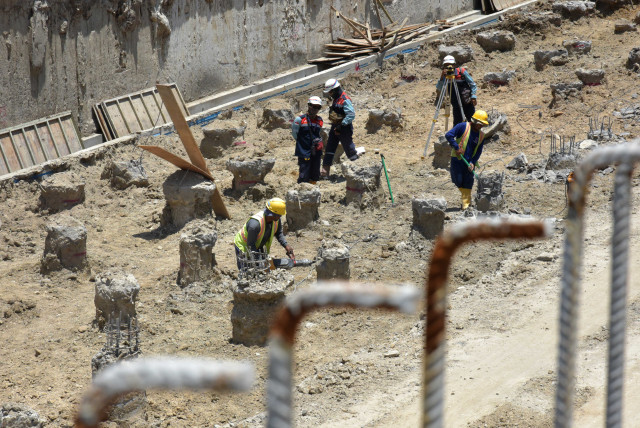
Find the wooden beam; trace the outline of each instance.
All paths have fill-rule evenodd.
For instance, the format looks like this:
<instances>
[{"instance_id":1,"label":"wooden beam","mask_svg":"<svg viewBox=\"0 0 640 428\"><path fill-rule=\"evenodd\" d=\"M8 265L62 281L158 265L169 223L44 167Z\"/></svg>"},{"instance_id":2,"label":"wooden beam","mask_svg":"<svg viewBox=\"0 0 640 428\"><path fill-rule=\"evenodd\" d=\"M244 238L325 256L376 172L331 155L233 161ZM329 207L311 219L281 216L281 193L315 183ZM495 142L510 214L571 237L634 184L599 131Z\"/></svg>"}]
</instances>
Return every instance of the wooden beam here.
<instances>
[{"instance_id":1,"label":"wooden beam","mask_svg":"<svg viewBox=\"0 0 640 428\"><path fill-rule=\"evenodd\" d=\"M382 9L385 14L389 20L392 26L396 22L393 20L388 12L382 3L381 0L373 0L376 1Z\"/></svg>"}]
</instances>

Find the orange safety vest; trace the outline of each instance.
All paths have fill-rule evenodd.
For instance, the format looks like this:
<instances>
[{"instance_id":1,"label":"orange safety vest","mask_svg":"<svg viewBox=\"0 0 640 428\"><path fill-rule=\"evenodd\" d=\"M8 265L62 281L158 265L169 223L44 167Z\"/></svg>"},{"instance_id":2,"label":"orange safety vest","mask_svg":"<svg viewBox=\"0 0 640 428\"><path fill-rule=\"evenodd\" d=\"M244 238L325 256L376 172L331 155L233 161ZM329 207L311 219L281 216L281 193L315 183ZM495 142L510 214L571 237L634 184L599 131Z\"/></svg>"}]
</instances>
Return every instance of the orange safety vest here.
<instances>
[{"instance_id":1,"label":"orange safety vest","mask_svg":"<svg viewBox=\"0 0 640 428\"><path fill-rule=\"evenodd\" d=\"M244 253L248 253L249 251L247 240L248 235L247 226L248 220L236 234L234 240L235 245ZM256 247L260 247L262 240L264 237L266 222L264 216L264 211L260 211L249 218L259 220L260 226L260 230L256 240ZM273 238L279 226L280 219L274 221L272 225L271 233L266 242L265 246L268 254L269 253Z\"/></svg>"}]
</instances>

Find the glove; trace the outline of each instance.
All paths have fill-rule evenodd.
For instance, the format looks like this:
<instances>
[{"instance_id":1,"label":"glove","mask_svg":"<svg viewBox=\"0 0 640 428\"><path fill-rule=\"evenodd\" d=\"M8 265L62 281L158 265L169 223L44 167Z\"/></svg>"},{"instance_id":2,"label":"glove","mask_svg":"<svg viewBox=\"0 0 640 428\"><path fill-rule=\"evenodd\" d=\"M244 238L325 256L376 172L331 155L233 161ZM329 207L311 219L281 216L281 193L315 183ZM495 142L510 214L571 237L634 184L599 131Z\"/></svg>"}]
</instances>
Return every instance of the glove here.
<instances>
[{"instance_id":1,"label":"glove","mask_svg":"<svg viewBox=\"0 0 640 428\"><path fill-rule=\"evenodd\" d=\"M287 256L292 259L295 260L295 257L293 249L290 245L287 245L285 248Z\"/></svg>"},{"instance_id":2,"label":"glove","mask_svg":"<svg viewBox=\"0 0 640 428\"><path fill-rule=\"evenodd\" d=\"M337 125L335 125L334 130L335 135L340 135L341 127L343 125L339 124Z\"/></svg>"}]
</instances>

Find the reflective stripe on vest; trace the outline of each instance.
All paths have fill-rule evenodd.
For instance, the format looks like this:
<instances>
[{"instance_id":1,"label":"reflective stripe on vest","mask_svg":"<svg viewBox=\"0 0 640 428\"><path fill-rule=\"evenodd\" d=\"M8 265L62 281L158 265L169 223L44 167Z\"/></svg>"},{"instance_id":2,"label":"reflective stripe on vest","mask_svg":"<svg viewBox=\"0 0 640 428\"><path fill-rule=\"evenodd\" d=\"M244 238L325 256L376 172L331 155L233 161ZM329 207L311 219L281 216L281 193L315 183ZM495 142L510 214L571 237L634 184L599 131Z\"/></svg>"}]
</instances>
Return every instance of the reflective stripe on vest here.
<instances>
[{"instance_id":1,"label":"reflective stripe on vest","mask_svg":"<svg viewBox=\"0 0 640 428\"><path fill-rule=\"evenodd\" d=\"M465 153L470 133L471 128L471 124L467 121L465 130L461 137L455 139L457 143L460 148L462 141L463 154ZM479 133L478 142L472 154L472 159L476 155L478 148L482 143L484 138L484 134L481 130ZM455 149L452 149L451 154L452 157L456 157L461 160L461 155L457 154Z\"/></svg>"},{"instance_id":2,"label":"reflective stripe on vest","mask_svg":"<svg viewBox=\"0 0 640 428\"><path fill-rule=\"evenodd\" d=\"M250 217L250 218L237 233L234 239L235 244L243 253L248 253L249 251L247 240L248 235L247 224L250 219L255 219L259 221L260 226L260 230L256 240L256 248L259 248L262 242L266 226L266 222L264 218L264 211L257 213ZM275 234L278 228L280 220L275 220L272 225L271 233L265 245L267 252L268 253Z\"/></svg>"}]
</instances>

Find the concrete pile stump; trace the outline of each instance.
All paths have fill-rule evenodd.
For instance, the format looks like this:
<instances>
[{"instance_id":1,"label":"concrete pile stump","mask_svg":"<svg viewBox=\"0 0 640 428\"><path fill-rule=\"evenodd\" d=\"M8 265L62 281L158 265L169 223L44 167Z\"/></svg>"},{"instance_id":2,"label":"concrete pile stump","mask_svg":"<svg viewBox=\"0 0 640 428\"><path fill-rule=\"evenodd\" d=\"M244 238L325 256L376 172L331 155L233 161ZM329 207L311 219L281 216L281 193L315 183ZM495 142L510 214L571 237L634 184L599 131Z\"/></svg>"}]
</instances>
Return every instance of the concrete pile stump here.
<instances>
[{"instance_id":1,"label":"concrete pile stump","mask_svg":"<svg viewBox=\"0 0 640 428\"><path fill-rule=\"evenodd\" d=\"M76 205L84 202L85 198L85 184L83 180L73 174L67 173L58 173L44 180L40 185L41 191L39 202L41 210L47 210L51 213L68 209Z\"/></svg>"},{"instance_id":2,"label":"concrete pile stump","mask_svg":"<svg viewBox=\"0 0 640 428\"><path fill-rule=\"evenodd\" d=\"M433 167L437 169L448 169L450 166L451 156L451 152L452 148L444 136L439 136L438 140L434 142L434 155L432 163Z\"/></svg>"},{"instance_id":3,"label":"concrete pile stump","mask_svg":"<svg viewBox=\"0 0 640 428\"><path fill-rule=\"evenodd\" d=\"M37 412L25 405L14 403L3 403L0 408L0 427L5 428L39 428L44 427L47 422L47 420L41 417Z\"/></svg>"},{"instance_id":4,"label":"concrete pile stump","mask_svg":"<svg viewBox=\"0 0 640 428\"><path fill-rule=\"evenodd\" d=\"M576 75L581 82L586 85L590 86L594 86L602 84L602 80L604 79L605 75L605 71L601 69L586 69L580 68L575 71Z\"/></svg>"},{"instance_id":5,"label":"concrete pile stump","mask_svg":"<svg viewBox=\"0 0 640 428\"><path fill-rule=\"evenodd\" d=\"M536 70L541 71L547 64L554 65L565 65L568 61L568 51L565 49L558 49L554 50L538 50L534 52L534 61Z\"/></svg>"},{"instance_id":6,"label":"concrete pile stump","mask_svg":"<svg viewBox=\"0 0 640 428\"><path fill-rule=\"evenodd\" d=\"M507 164L506 168L509 169L515 170L519 172L522 172L526 170L528 166L528 161L525 154L521 153L513 159L509 164Z\"/></svg>"},{"instance_id":7,"label":"concrete pile stump","mask_svg":"<svg viewBox=\"0 0 640 428\"><path fill-rule=\"evenodd\" d=\"M202 220L195 220L187 224L181 235L179 244L180 264L177 282L182 287L198 282L205 282L210 280L215 277L216 260L213 249L217 240L217 234L213 221L209 222Z\"/></svg>"},{"instance_id":8,"label":"concrete pile stump","mask_svg":"<svg viewBox=\"0 0 640 428\"><path fill-rule=\"evenodd\" d=\"M437 66L440 67L442 66L442 62L445 56L451 55L455 58L457 67L474 59L474 54L473 49L469 46L465 44L457 44L459 45L448 46L440 45L438 48L438 61Z\"/></svg>"},{"instance_id":9,"label":"concrete pile stump","mask_svg":"<svg viewBox=\"0 0 640 428\"><path fill-rule=\"evenodd\" d=\"M495 172L486 172L479 176L477 183L475 201L477 210L483 212L494 211L498 211L503 207L504 199L504 194L502 189L504 177L504 173Z\"/></svg>"},{"instance_id":10,"label":"concrete pile stump","mask_svg":"<svg viewBox=\"0 0 640 428\"><path fill-rule=\"evenodd\" d=\"M614 26L614 33L617 34L621 34L627 32L636 32L637 30L636 25L630 21L626 20L623 19L616 22Z\"/></svg>"},{"instance_id":11,"label":"concrete pile stump","mask_svg":"<svg viewBox=\"0 0 640 428\"><path fill-rule=\"evenodd\" d=\"M640 47L634 47L630 52L626 64L627 68L637 70L640 66Z\"/></svg>"},{"instance_id":12,"label":"concrete pile stump","mask_svg":"<svg viewBox=\"0 0 640 428\"><path fill-rule=\"evenodd\" d=\"M110 180L110 185L115 188L121 190L125 189L131 186L142 187L147 187L149 183L147 175L141 161L133 159L135 160L123 161L111 161L105 168L102 173L101 178Z\"/></svg>"},{"instance_id":13,"label":"concrete pile stump","mask_svg":"<svg viewBox=\"0 0 640 428\"><path fill-rule=\"evenodd\" d=\"M433 239L442 233L444 227L445 213L447 208L447 204L446 200L442 198L432 199L426 199L414 198L412 201L413 223L413 228L422 234L426 239Z\"/></svg>"},{"instance_id":14,"label":"concrete pile stump","mask_svg":"<svg viewBox=\"0 0 640 428\"><path fill-rule=\"evenodd\" d=\"M68 269L74 271L82 270L88 267L86 244L87 236L87 231L84 225L74 218L67 216L61 216L54 219L52 223L46 225L47 236L46 236L44 252L41 261L41 273L45 274L51 272L63 269Z\"/></svg>"},{"instance_id":15,"label":"concrete pile stump","mask_svg":"<svg viewBox=\"0 0 640 428\"><path fill-rule=\"evenodd\" d=\"M385 194L381 185L382 163L362 157L355 161L351 162L346 162L341 165L343 174L346 179L346 203L356 205L362 209L372 207L378 207L385 201Z\"/></svg>"},{"instance_id":16,"label":"concrete pile stump","mask_svg":"<svg viewBox=\"0 0 640 428\"><path fill-rule=\"evenodd\" d=\"M318 187L309 183L301 183L286 193L286 220L290 231L302 229L312 224L319 219L319 207L321 203L321 193Z\"/></svg>"},{"instance_id":17,"label":"concrete pile stump","mask_svg":"<svg viewBox=\"0 0 640 428\"><path fill-rule=\"evenodd\" d=\"M279 128L290 130L295 117L294 112L290 109L282 109L264 108L262 116L258 121L258 127L262 128L268 131L272 131Z\"/></svg>"},{"instance_id":18,"label":"concrete pile stump","mask_svg":"<svg viewBox=\"0 0 640 428\"><path fill-rule=\"evenodd\" d=\"M577 163L577 158L575 154L563 153L556 152L549 155L545 169L557 171L562 170L573 170Z\"/></svg>"},{"instance_id":19,"label":"concrete pile stump","mask_svg":"<svg viewBox=\"0 0 640 428\"><path fill-rule=\"evenodd\" d=\"M488 116L489 125L484 127L483 130L485 137L485 141L490 138L494 135L500 132L507 134L511 133L510 132L510 127L508 122L508 118L506 114L495 110L490 110Z\"/></svg>"},{"instance_id":20,"label":"concrete pile stump","mask_svg":"<svg viewBox=\"0 0 640 428\"><path fill-rule=\"evenodd\" d=\"M590 52L592 47L592 42L583 40L569 40L567 41L563 41L563 47L567 50L569 55L582 55L586 54Z\"/></svg>"},{"instance_id":21,"label":"concrete pile stump","mask_svg":"<svg viewBox=\"0 0 640 428\"><path fill-rule=\"evenodd\" d=\"M132 274L118 271L107 271L96 276L94 302L96 309L96 320L98 327L102 330L109 319L114 319L119 317L124 322L137 317L136 308L135 307L140 286L136 279Z\"/></svg>"},{"instance_id":22,"label":"concrete pile stump","mask_svg":"<svg viewBox=\"0 0 640 428\"><path fill-rule=\"evenodd\" d=\"M318 261L316 265L317 280L346 279L350 279L350 252L348 248L339 241L323 241L322 245L318 250Z\"/></svg>"},{"instance_id":23,"label":"concrete pile stump","mask_svg":"<svg viewBox=\"0 0 640 428\"><path fill-rule=\"evenodd\" d=\"M231 159L226 162L226 167L234 176L232 183L233 189L237 191L243 191L257 184L265 184L264 181L265 176L273 169L275 162L275 158L256 158L247 160L243 159Z\"/></svg>"},{"instance_id":24,"label":"concrete pile stump","mask_svg":"<svg viewBox=\"0 0 640 428\"><path fill-rule=\"evenodd\" d=\"M557 2L553 3L552 8L553 12L559 13L562 17L568 19L573 20L577 20L590 14L594 13L595 9L595 2L589 1L568 1L566 2Z\"/></svg>"},{"instance_id":25,"label":"concrete pile stump","mask_svg":"<svg viewBox=\"0 0 640 428\"><path fill-rule=\"evenodd\" d=\"M490 31L479 33L476 37L477 43L487 52L499 51L503 52L513 50L515 46L516 40L515 35L510 31L497 30L495 31Z\"/></svg>"},{"instance_id":26,"label":"concrete pile stump","mask_svg":"<svg viewBox=\"0 0 640 428\"><path fill-rule=\"evenodd\" d=\"M246 279L240 279L233 285L233 308L231 313L232 333L232 342L250 346L264 346L267 341L270 327L277 311L284 302L286 289L295 283L293 275L283 270L273 270L264 275Z\"/></svg>"},{"instance_id":27,"label":"concrete pile stump","mask_svg":"<svg viewBox=\"0 0 640 428\"><path fill-rule=\"evenodd\" d=\"M229 148L236 142L244 139L244 133L247 127L238 122L227 120L225 121L215 121L211 124L203 128L204 137L201 142L200 149L205 158L213 159L221 157L225 152Z\"/></svg>"},{"instance_id":28,"label":"concrete pile stump","mask_svg":"<svg viewBox=\"0 0 640 428\"><path fill-rule=\"evenodd\" d=\"M169 176L162 185L166 203L161 220L161 226L173 226L181 228L190 221L197 218L209 218L213 212L212 199L216 189L215 183L197 173L183 170L178 170Z\"/></svg>"},{"instance_id":29,"label":"concrete pile stump","mask_svg":"<svg viewBox=\"0 0 640 428\"><path fill-rule=\"evenodd\" d=\"M564 83L552 84L550 85L554 102L563 101L567 101L571 99L581 99L581 92L584 85L582 82L574 82L572 83Z\"/></svg>"},{"instance_id":30,"label":"concrete pile stump","mask_svg":"<svg viewBox=\"0 0 640 428\"><path fill-rule=\"evenodd\" d=\"M402 111L398 109L375 109L369 111L369 114L367 122L365 126L368 133L375 133L384 126L390 127L394 131L402 129L403 125Z\"/></svg>"},{"instance_id":31,"label":"concrete pile stump","mask_svg":"<svg viewBox=\"0 0 640 428\"><path fill-rule=\"evenodd\" d=\"M509 84L516 76L516 72L512 70L507 71L499 72L492 72L486 73L483 77L483 79L486 83L498 86L504 86Z\"/></svg>"}]
</instances>

